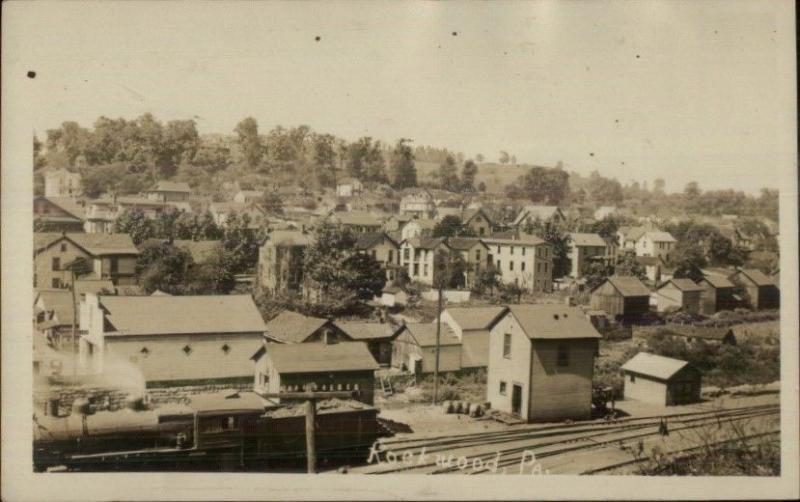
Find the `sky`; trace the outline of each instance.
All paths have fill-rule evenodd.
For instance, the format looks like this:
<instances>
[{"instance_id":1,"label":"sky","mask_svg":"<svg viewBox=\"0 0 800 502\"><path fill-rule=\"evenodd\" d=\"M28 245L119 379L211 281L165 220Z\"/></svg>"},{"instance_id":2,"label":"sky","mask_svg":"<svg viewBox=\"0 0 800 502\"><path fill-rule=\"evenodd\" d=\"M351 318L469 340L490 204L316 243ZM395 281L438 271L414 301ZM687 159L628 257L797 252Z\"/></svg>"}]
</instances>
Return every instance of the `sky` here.
<instances>
[{"instance_id":1,"label":"sky","mask_svg":"<svg viewBox=\"0 0 800 502\"><path fill-rule=\"evenodd\" d=\"M195 118L200 133L230 133L241 118L255 116L263 133L275 126L306 125L350 140L366 135L391 143L404 136L417 144L444 147L496 161L499 150L507 150L522 163L552 165L561 160L567 169L587 174L594 170L625 182L665 178L668 191L681 190L688 181L697 181L703 189L731 188L756 193L761 186L778 187L778 170L797 169L793 15L791 2L733 0L693 2L399 2L189 3L145 2L10 3L14 31L3 38L18 66L37 73L28 81L32 128L40 136L69 119L88 127L100 116L133 118L150 111L160 120Z\"/></svg>"}]
</instances>

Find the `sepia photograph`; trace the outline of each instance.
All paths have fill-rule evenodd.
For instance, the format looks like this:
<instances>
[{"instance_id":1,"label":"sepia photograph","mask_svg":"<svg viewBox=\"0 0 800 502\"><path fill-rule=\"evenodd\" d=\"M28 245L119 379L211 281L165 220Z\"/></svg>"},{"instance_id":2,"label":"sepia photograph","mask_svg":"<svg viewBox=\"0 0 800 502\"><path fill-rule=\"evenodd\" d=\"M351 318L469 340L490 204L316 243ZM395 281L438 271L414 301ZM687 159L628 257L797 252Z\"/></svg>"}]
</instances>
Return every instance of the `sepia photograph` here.
<instances>
[{"instance_id":1,"label":"sepia photograph","mask_svg":"<svg viewBox=\"0 0 800 502\"><path fill-rule=\"evenodd\" d=\"M2 283L3 287L3 498L8 500L277 499L482 499L791 498L797 496L797 119L794 3L782 1L595 1L581 2L84 2L14 1L3 3Z\"/></svg>"}]
</instances>

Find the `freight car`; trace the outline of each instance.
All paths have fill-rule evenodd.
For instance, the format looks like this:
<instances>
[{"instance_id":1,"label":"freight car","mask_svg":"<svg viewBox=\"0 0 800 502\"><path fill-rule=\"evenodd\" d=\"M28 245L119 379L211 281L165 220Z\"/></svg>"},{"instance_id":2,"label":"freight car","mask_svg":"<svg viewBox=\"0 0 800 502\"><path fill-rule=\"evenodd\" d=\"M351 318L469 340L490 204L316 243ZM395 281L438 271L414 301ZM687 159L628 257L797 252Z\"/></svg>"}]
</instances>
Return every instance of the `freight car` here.
<instances>
[{"instance_id":1,"label":"freight car","mask_svg":"<svg viewBox=\"0 0 800 502\"><path fill-rule=\"evenodd\" d=\"M253 393L239 393L232 395L206 395L193 398L190 405L171 405L154 410L136 411L129 409L114 412L74 413L68 417L34 417L34 469L39 471L58 466L70 470L93 471L116 470L124 471L245 470L301 470L305 459L305 411L301 403L275 405ZM318 457L322 463L356 462L364 459L368 449L378 437L377 409L356 401L330 400L318 403L316 443Z\"/></svg>"}]
</instances>

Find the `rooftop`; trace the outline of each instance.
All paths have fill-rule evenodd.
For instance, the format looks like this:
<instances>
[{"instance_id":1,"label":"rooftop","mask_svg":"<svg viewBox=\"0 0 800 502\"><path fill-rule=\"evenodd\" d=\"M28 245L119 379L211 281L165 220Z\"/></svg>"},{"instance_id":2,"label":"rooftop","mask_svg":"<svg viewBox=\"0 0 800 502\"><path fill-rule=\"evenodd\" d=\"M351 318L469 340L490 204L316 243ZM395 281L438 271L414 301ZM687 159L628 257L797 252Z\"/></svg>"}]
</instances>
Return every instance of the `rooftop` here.
<instances>
[{"instance_id":1,"label":"rooftop","mask_svg":"<svg viewBox=\"0 0 800 502\"><path fill-rule=\"evenodd\" d=\"M282 312L266 324L265 329L268 336L283 342L290 343L301 343L320 328L330 321L326 319L307 316L287 310Z\"/></svg>"},{"instance_id":2,"label":"rooftop","mask_svg":"<svg viewBox=\"0 0 800 502\"><path fill-rule=\"evenodd\" d=\"M382 243L384 239L389 240L392 245L397 246L397 244L389 235L384 232L368 232L359 234L357 238L356 247L357 249L364 250L369 249L374 246Z\"/></svg>"},{"instance_id":3,"label":"rooftop","mask_svg":"<svg viewBox=\"0 0 800 502\"><path fill-rule=\"evenodd\" d=\"M665 283L660 287L664 287L671 283L678 289L685 292L699 291L703 291L703 288L699 286L690 279L686 278L674 278Z\"/></svg>"},{"instance_id":4,"label":"rooftop","mask_svg":"<svg viewBox=\"0 0 800 502\"><path fill-rule=\"evenodd\" d=\"M607 281L613 285L620 293L622 295L626 297L645 296L649 296L651 292L639 279L633 276L623 276L615 275L607 278Z\"/></svg>"},{"instance_id":5,"label":"rooftop","mask_svg":"<svg viewBox=\"0 0 800 502\"><path fill-rule=\"evenodd\" d=\"M437 324L435 321L431 323L408 323L404 326L421 347L430 347L436 345L436 336ZM439 346L461 345L461 341L456 336L446 323L441 323L440 337Z\"/></svg>"},{"instance_id":6,"label":"rooftop","mask_svg":"<svg viewBox=\"0 0 800 502\"><path fill-rule=\"evenodd\" d=\"M640 352L621 366L621 369L642 375L649 376L662 380L668 380L690 363L680 360L644 352Z\"/></svg>"},{"instance_id":7,"label":"rooftop","mask_svg":"<svg viewBox=\"0 0 800 502\"><path fill-rule=\"evenodd\" d=\"M151 191L178 192L191 193L191 189L188 183L184 182L160 181L158 183Z\"/></svg>"},{"instance_id":8,"label":"rooftop","mask_svg":"<svg viewBox=\"0 0 800 502\"><path fill-rule=\"evenodd\" d=\"M396 326L388 323L353 321L336 321L336 325L339 327L355 340L367 340L389 338L393 336L402 330L402 326Z\"/></svg>"},{"instance_id":9,"label":"rooftop","mask_svg":"<svg viewBox=\"0 0 800 502\"><path fill-rule=\"evenodd\" d=\"M523 234L517 239L487 238L481 238L487 245L501 245L524 246L536 246L546 244L546 241L536 236L528 234Z\"/></svg>"},{"instance_id":10,"label":"rooftop","mask_svg":"<svg viewBox=\"0 0 800 502\"><path fill-rule=\"evenodd\" d=\"M758 286L770 286L775 285L775 280L757 269L742 269L738 272L750 279L754 283Z\"/></svg>"},{"instance_id":11,"label":"rooftop","mask_svg":"<svg viewBox=\"0 0 800 502\"><path fill-rule=\"evenodd\" d=\"M379 367L364 342L342 342L333 344L314 343L302 344L267 344L266 351L277 371L284 374L291 373L312 373L336 371L364 371L375 370Z\"/></svg>"},{"instance_id":12,"label":"rooftop","mask_svg":"<svg viewBox=\"0 0 800 502\"><path fill-rule=\"evenodd\" d=\"M489 328L499 315L503 313L505 309L499 306L491 307L474 307L470 308L464 307L455 307L447 308L445 312L460 326L462 330L477 330Z\"/></svg>"},{"instance_id":13,"label":"rooftop","mask_svg":"<svg viewBox=\"0 0 800 502\"><path fill-rule=\"evenodd\" d=\"M591 233L570 233L569 236L573 245L578 246L606 247L606 243L603 239L599 234Z\"/></svg>"},{"instance_id":14,"label":"rooftop","mask_svg":"<svg viewBox=\"0 0 800 502\"><path fill-rule=\"evenodd\" d=\"M93 233L68 233L63 237L83 249L91 255L95 256L119 254L134 255L138 255L139 251L134 244L130 236L131 235L119 233L115 234ZM51 241L48 246L60 240L56 239L55 241Z\"/></svg>"},{"instance_id":15,"label":"rooftop","mask_svg":"<svg viewBox=\"0 0 800 502\"><path fill-rule=\"evenodd\" d=\"M555 304L537 304L533 305L509 305L505 310L516 318L528 338L535 340L601 338L601 336L579 308ZM505 316L501 315L498 320Z\"/></svg>"},{"instance_id":16,"label":"rooftop","mask_svg":"<svg viewBox=\"0 0 800 502\"><path fill-rule=\"evenodd\" d=\"M108 333L112 335L152 335L224 333L264 333L266 326L250 295L205 295L203 296L100 296L99 301L108 314L107 318L117 333Z\"/></svg>"}]
</instances>

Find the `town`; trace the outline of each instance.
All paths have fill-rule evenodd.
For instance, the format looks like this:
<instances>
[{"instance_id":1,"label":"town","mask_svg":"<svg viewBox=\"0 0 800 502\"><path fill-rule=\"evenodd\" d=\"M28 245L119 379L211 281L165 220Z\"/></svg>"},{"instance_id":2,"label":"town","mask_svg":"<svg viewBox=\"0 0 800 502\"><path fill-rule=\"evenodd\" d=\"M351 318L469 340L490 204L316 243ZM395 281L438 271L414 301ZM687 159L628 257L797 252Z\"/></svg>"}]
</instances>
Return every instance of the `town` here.
<instances>
[{"instance_id":1,"label":"town","mask_svg":"<svg viewBox=\"0 0 800 502\"><path fill-rule=\"evenodd\" d=\"M764 188L757 196L731 190L705 190L693 181L681 191L666 192L664 178L624 184L595 171L587 177L563 167L523 164L510 152L500 151L496 162L402 139L390 145L366 136L351 142L301 126L260 133L255 118L241 120L232 135L200 135L193 120L161 122L149 113L133 120L101 118L89 129L70 121L34 140L33 277L34 468L39 471L178 470L362 473L601 473L680 474L709 468L708 455L735 466L725 474L774 475L779 473L780 296L778 190Z\"/></svg>"}]
</instances>

